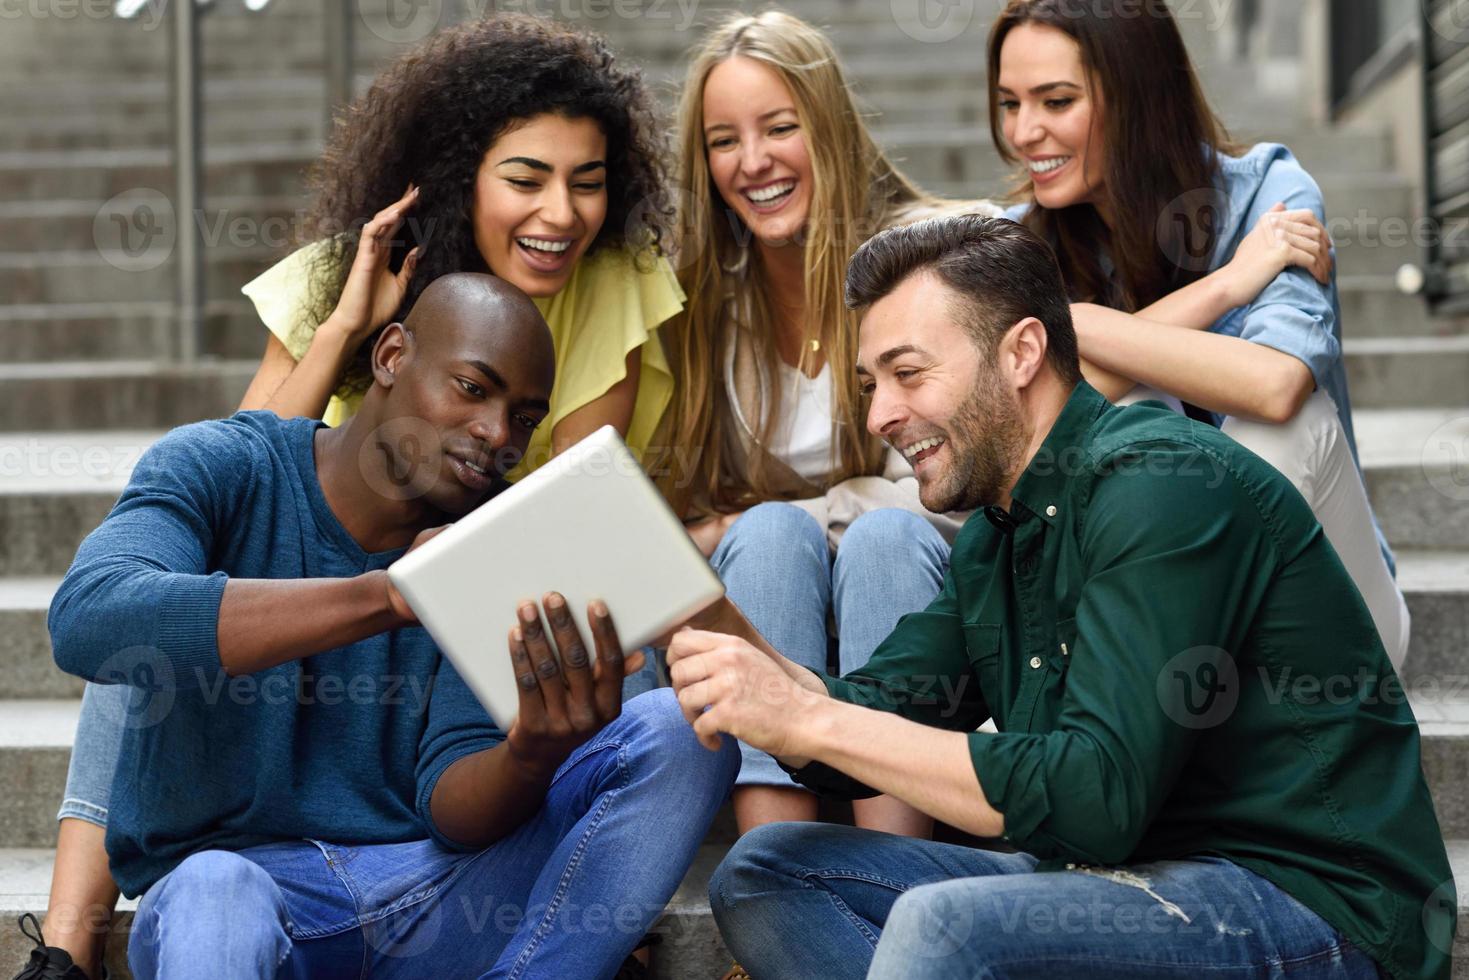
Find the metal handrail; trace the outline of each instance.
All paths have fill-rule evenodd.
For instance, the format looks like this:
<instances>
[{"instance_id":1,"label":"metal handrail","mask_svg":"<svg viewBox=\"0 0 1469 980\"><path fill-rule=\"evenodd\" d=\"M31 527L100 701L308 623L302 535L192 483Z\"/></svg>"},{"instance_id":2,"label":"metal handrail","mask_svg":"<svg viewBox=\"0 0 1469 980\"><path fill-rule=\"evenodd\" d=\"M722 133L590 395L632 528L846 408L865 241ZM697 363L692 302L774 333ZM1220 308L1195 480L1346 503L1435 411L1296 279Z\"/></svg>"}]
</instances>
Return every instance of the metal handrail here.
<instances>
[{"instance_id":1,"label":"metal handrail","mask_svg":"<svg viewBox=\"0 0 1469 980\"><path fill-rule=\"evenodd\" d=\"M206 273L201 221L195 219L202 214L202 95L200 9L209 7L215 0L171 3L169 98L171 119L175 219L177 223L175 321L176 327L175 360L185 363L197 362L202 351L206 295ZM354 85L353 5L350 0L326 0L324 7L326 70L326 130L329 134L334 110L351 101ZM115 0L114 15L122 19L133 18L152 0ZM262 11L272 0L244 0L245 7L252 12Z\"/></svg>"}]
</instances>

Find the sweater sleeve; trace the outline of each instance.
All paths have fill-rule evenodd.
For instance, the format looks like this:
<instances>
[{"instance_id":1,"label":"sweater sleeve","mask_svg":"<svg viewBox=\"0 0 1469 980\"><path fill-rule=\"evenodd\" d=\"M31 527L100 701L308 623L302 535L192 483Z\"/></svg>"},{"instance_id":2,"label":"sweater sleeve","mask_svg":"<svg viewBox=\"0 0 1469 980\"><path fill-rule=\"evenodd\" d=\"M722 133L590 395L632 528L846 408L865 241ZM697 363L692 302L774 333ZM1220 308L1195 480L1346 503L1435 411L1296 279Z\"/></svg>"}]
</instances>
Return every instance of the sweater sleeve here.
<instances>
[{"instance_id":1,"label":"sweater sleeve","mask_svg":"<svg viewBox=\"0 0 1469 980\"><path fill-rule=\"evenodd\" d=\"M86 537L51 603L48 620L55 662L65 671L101 683L125 683L170 689L197 669L220 670L217 635L219 607L228 575L208 568L218 532L252 482L252 456L247 441L230 434L234 423L215 421L186 426L167 435L141 457L125 490L103 523Z\"/></svg>"}]
</instances>

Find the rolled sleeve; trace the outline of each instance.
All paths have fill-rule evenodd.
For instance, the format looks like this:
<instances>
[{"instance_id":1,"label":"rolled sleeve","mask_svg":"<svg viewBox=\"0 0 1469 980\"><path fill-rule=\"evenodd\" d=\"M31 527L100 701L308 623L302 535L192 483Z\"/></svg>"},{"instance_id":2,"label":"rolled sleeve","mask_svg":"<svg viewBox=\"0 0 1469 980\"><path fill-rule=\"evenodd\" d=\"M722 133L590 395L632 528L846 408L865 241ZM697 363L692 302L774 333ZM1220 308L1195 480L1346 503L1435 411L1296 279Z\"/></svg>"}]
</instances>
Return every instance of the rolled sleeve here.
<instances>
[{"instance_id":1,"label":"rolled sleeve","mask_svg":"<svg viewBox=\"0 0 1469 980\"><path fill-rule=\"evenodd\" d=\"M1295 356L1311 370L1317 386L1322 387L1341 356L1333 297L1336 285L1323 286L1306 271L1293 265L1282 272L1234 319L1240 338ZM1265 168L1252 195L1231 205L1241 217L1229 251L1215 266L1227 264L1241 241L1254 229L1263 215L1280 202L1290 209L1309 209L1325 224L1327 216L1319 186L1282 146L1268 159L1258 164ZM1235 178L1231 185L1247 186L1243 178Z\"/></svg>"}]
</instances>

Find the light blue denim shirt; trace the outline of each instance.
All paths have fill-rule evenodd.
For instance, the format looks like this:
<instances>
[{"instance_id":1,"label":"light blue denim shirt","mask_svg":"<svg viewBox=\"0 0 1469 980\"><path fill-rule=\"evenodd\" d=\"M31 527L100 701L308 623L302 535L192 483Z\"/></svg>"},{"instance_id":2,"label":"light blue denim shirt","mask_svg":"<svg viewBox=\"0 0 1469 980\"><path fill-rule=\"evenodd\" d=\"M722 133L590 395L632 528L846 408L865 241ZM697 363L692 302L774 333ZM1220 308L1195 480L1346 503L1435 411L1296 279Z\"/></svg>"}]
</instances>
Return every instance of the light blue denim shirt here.
<instances>
[{"instance_id":1,"label":"light blue denim shirt","mask_svg":"<svg viewBox=\"0 0 1469 980\"><path fill-rule=\"evenodd\" d=\"M1334 402L1355 461L1357 454L1348 389L1342 358L1340 307L1334 266L1330 286L1323 286L1304 269L1292 265L1277 276L1251 303L1231 310L1209 328L1211 332L1246 339L1295 356L1309 367L1319 388L1326 390ZM1309 209L1325 224L1326 217L1320 188L1285 145L1261 142L1239 157L1221 156L1219 236L1210 262L1204 272L1213 272L1231 260L1242 240L1274 205L1282 202L1289 209ZM1389 567L1395 575L1395 560L1379 526L1376 533ZM1018 221L1029 211L1029 203L1008 208L1003 216ZM1225 416L1212 412L1216 426Z\"/></svg>"}]
</instances>

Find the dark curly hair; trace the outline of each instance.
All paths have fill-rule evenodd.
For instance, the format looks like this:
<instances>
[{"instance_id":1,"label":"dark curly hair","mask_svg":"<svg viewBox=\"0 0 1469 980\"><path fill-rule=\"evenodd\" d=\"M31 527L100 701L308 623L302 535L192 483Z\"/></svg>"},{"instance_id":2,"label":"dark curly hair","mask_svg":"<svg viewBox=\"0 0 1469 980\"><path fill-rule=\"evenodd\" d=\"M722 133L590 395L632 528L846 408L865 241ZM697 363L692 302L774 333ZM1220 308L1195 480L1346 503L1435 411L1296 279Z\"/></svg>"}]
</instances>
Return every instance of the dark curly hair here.
<instances>
[{"instance_id":1,"label":"dark curly hair","mask_svg":"<svg viewBox=\"0 0 1469 980\"><path fill-rule=\"evenodd\" d=\"M490 271L474 241L471 218L477 171L490 145L516 123L546 113L595 120L606 137L608 205L605 221L585 255L610 246L627 249L643 265L664 251L669 224L663 131L638 69L617 66L604 38L528 14L497 14L436 33L382 71L369 90L339 117L324 153L309 175L316 202L305 225L309 240L327 240L308 298L316 324L333 311L351 266L361 228L378 211L400 198L411 182L421 187L419 201L392 244L388 266L396 272L413 246L422 245L416 271L395 320L403 318L426 286L439 276L458 271ZM354 354L341 379L339 395L364 390L370 382L371 338Z\"/></svg>"}]
</instances>

